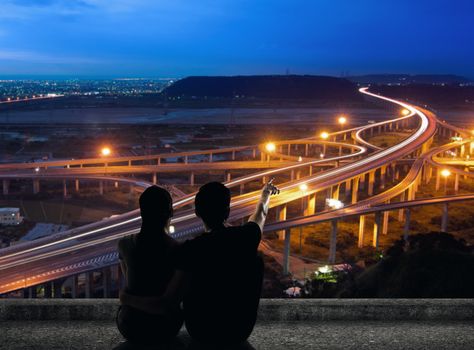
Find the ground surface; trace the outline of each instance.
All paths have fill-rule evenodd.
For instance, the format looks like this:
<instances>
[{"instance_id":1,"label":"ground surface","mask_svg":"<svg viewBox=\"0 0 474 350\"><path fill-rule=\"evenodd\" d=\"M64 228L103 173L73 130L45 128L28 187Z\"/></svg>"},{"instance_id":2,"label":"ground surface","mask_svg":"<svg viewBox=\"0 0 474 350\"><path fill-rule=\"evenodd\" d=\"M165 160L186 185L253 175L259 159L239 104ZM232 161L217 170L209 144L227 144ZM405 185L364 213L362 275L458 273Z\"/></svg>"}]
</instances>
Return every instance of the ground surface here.
<instances>
[{"instance_id":1,"label":"ground surface","mask_svg":"<svg viewBox=\"0 0 474 350\"><path fill-rule=\"evenodd\" d=\"M267 322L258 324L250 338L249 343L238 349L473 349L474 343L474 325L471 321L461 322L434 322L394 321L390 322L360 321L328 321L323 323L300 322L282 323ZM123 340L112 322L102 321L17 321L15 322L0 322L0 349L111 349L119 345L124 348ZM184 329L180 333L177 343L171 346L155 349L187 349L196 348L190 344L190 339Z\"/></svg>"}]
</instances>

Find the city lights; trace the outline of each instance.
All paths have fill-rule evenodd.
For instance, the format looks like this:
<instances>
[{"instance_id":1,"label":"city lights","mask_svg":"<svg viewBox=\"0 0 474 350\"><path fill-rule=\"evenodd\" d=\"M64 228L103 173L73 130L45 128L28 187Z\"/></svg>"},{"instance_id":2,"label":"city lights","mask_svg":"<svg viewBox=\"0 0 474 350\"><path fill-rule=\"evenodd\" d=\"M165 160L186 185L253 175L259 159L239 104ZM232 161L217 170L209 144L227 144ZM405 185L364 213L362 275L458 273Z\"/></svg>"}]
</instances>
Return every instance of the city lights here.
<instances>
[{"instance_id":1,"label":"city lights","mask_svg":"<svg viewBox=\"0 0 474 350\"><path fill-rule=\"evenodd\" d=\"M338 118L338 122L342 127L345 123L346 125L347 120L348 119L344 116L341 116Z\"/></svg>"},{"instance_id":2,"label":"city lights","mask_svg":"<svg viewBox=\"0 0 474 350\"><path fill-rule=\"evenodd\" d=\"M448 178L451 174L451 173L448 169L444 169L441 171L441 175L446 178L447 176Z\"/></svg>"},{"instance_id":3,"label":"city lights","mask_svg":"<svg viewBox=\"0 0 474 350\"><path fill-rule=\"evenodd\" d=\"M299 186L300 191L303 191L304 192L308 190L308 188L307 184L304 183Z\"/></svg>"},{"instance_id":4,"label":"city lights","mask_svg":"<svg viewBox=\"0 0 474 350\"><path fill-rule=\"evenodd\" d=\"M326 204L329 208L334 209L340 209L344 207L344 204L340 201L336 199L331 198L327 198L329 199L326 199Z\"/></svg>"},{"instance_id":5,"label":"city lights","mask_svg":"<svg viewBox=\"0 0 474 350\"><path fill-rule=\"evenodd\" d=\"M404 116L408 116L410 113L411 112L407 109L403 109L401 112L402 115Z\"/></svg>"},{"instance_id":6,"label":"city lights","mask_svg":"<svg viewBox=\"0 0 474 350\"><path fill-rule=\"evenodd\" d=\"M111 149L108 147L103 147L101 151L102 156L109 156L111 153Z\"/></svg>"},{"instance_id":7,"label":"city lights","mask_svg":"<svg viewBox=\"0 0 474 350\"><path fill-rule=\"evenodd\" d=\"M324 139L328 139L329 135L329 133L327 132L322 132L320 135L321 138Z\"/></svg>"},{"instance_id":8,"label":"city lights","mask_svg":"<svg viewBox=\"0 0 474 350\"><path fill-rule=\"evenodd\" d=\"M265 147L268 152L274 152L276 149L276 145L272 142L268 142L270 143L267 143Z\"/></svg>"}]
</instances>

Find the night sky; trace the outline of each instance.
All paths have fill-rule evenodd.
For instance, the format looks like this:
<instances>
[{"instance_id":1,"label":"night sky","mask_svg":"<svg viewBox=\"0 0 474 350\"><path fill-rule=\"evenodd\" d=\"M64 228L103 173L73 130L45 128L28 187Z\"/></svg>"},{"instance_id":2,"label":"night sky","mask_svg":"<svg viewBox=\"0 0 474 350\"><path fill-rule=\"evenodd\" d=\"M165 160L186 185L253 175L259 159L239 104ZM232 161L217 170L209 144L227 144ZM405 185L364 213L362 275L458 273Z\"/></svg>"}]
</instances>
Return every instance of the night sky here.
<instances>
[{"instance_id":1,"label":"night sky","mask_svg":"<svg viewBox=\"0 0 474 350\"><path fill-rule=\"evenodd\" d=\"M474 0L431 1L421 0L293 0L249 1L231 0L24 0L2 0L0 5L0 78L10 75L44 75L138 77L177 77L193 75L284 74L288 71L293 74L354 75L373 73L452 73L474 78Z\"/></svg>"}]
</instances>

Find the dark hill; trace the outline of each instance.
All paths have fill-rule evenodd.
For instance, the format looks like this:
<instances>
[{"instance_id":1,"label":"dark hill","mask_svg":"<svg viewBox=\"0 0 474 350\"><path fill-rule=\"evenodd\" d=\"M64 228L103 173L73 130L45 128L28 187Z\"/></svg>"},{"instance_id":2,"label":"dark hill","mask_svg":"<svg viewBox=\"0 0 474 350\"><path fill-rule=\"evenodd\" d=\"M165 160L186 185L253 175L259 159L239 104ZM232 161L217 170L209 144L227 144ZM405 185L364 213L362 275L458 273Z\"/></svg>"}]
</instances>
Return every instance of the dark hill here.
<instances>
[{"instance_id":1,"label":"dark hill","mask_svg":"<svg viewBox=\"0 0 474 350\"><path fill-rule=\"evenodd\" d=\"M179 80L165 90L165 93L170 97L197 98L249 98L272 99L295 99L360 101L361 97L357 89L357 85L345 79L324 76L296 75L272 75L270 76L218 76L214 77L206 76L195 76L189 77Z\"/></svg>"}]
</instances>

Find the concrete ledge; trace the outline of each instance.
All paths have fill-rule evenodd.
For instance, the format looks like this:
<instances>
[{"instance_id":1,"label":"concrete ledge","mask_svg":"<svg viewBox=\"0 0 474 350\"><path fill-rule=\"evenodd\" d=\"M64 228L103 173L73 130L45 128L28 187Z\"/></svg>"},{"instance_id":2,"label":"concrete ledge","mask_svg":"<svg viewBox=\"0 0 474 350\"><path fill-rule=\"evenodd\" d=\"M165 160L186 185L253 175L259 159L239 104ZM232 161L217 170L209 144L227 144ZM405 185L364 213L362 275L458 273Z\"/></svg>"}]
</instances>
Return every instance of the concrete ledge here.
<instances>
[{"instance_id":1,"label":"concrete ledge","mask_svg":"<svg viewBox=\"0 0 474 350\"><path fill-rule=\"evenodd\" d=\"M474 299L261 299L258 321L319 321L376 320L385 321L402 320L406 321L415 320L434 321L438 320L449 321L459 321L474 320ZM63 320L68 321L81 320L114 321L119 299L0 299L0 321L53 320Z\"/></svg>"}]
</instances>

